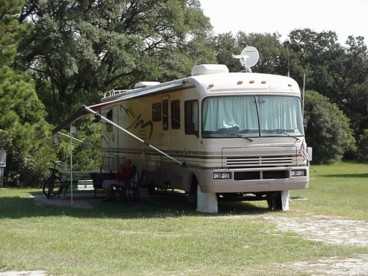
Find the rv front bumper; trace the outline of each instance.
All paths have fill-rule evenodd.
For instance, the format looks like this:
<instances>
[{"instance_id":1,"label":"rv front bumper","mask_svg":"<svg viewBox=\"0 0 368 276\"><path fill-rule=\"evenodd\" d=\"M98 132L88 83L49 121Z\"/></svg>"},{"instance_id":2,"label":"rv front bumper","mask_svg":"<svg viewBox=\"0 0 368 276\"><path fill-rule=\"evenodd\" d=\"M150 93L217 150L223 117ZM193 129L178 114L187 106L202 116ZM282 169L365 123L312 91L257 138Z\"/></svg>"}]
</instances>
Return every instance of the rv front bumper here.
<instances>
[{"instance_id":1,"label":"rv front bumper","mask_svg":"<svg viewBox=\"0 0 368 276\"><path fill-rule=\"evenodd\" d=\"M308 188L309 176L309 167L292 167L290 168L265 168L254 170L256 169L234 170L205 170L202 172L202 176L199 182L202 192L223 193L254 192L277 191L299 189L304 189Z\"/></svg>"}]
</instances>

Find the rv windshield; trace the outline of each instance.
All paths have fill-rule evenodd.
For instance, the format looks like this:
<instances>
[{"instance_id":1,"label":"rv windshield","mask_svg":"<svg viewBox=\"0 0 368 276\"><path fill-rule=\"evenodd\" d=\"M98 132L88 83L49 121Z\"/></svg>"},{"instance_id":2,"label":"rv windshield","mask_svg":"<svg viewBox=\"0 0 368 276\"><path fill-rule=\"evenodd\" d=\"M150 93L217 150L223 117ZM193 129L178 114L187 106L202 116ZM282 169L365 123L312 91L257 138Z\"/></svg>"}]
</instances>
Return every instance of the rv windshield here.
<instances>
[{"instance_id":1,"label":"rv windshield","mask_svg":"<svg viewBox=\"0 0 368 276\"><path fill-rule=\"evenodd\" d=\"M202 118L202 137L207 138L242 137L277 136L290 136L295 137L304 135L301 113L301 106L299 97L283 96L222 96L220 97L208 97L203 101Z\"/></svg>"}]
</instances>

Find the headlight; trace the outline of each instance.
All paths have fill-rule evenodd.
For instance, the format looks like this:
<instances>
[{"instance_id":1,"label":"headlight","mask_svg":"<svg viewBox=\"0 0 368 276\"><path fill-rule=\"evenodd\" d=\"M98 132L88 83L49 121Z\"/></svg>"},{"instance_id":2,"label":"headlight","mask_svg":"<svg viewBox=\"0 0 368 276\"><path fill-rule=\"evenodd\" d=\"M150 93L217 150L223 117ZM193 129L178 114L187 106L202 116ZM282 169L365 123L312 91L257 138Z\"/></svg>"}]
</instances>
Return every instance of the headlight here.
<instances>
[{"instance_id":1,"label":"headlight","mask_svg":"<svg viewBox=\"0 0 368 276\"><path fill-rule=\"evenodd\" d=\"M229 172L217 172L213 173L213 179L231 179L231 173Z\"/></svg>"},{"instance_id":2,"label":"headlight","mask_svg":"<svg viewBox=\"0 0 368 276\"><path fill-rule=\"evenodd\" d=\"M290 173L290 177L293 177L306 176L306 170L292 170Z\"/></svg>"}]
</instances>

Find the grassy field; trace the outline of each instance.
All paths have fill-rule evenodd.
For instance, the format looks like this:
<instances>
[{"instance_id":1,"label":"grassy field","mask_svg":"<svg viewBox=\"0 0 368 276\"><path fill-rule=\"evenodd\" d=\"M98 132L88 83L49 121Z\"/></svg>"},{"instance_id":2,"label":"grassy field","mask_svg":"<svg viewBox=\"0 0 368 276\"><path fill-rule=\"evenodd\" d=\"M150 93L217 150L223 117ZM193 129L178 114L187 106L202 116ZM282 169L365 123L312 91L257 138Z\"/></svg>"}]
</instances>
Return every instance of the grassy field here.
<instances>
[{"instance_id":1,"label":"grassy field","mask_svg":"<svg viewBox=\"0 0 368 276\"><path fill-rule=\"evenodd\" d=\"M41 195L40 190L30 189L0 189L0 271L9 270L43 270L52 275L243 275L260 275L277 273L276 267L286 262L309 261L324 257L336 256L342 258L358 254L368 254L368 248L345 245L332 245L304 239L297 236L277 231L275 224L264 220L264 216L280 217L320 215L336 216L368 222L368 164L338 163L330 166L312 166L310 189L292 192L292 197L304 199L290 201L290 212L269 212L265 202L249 203L219 203L219 215L207 215L195 213L194 208L178 197L165 198L159 197L140 203L103 202L99 200L91 200L92 209L85 209L48 205L38 205L32 196Z\"/></svg>"}]
</instances>

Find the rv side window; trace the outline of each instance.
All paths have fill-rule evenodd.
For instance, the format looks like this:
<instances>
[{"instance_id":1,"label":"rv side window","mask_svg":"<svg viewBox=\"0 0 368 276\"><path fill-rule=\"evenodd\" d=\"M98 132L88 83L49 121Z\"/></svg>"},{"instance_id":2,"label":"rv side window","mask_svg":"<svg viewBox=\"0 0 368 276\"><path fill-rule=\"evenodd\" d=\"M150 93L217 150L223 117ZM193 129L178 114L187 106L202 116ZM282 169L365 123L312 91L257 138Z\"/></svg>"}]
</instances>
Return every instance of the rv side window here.
<instances>
[{"instance_id":1,"label":"rv side window","mask_svg":"<svg viewBox=\"0 0 368 276\"><path fill-rule=\"evenodd\" d=\"M175 100L171 102L171 110L172 118L171 125L172 129L180 129L180 102L179 100Z\"/></svg>"},{"instance_id":2,"label":"rv side window","mask_svg":"<svg viewBox=\"0 0 368 276\"><path fill-rule=\"evenodd\" d=\"M162 122L163 130L168 130L168 100L163 100L162 103Z\"/></svg>"},{"instance_id":3,"label":"rv side window","mask_svg":"<svg viewBox=\"0 0 368 276\"><path fill-rule=\"evenodd\" d=\"M198 107L198 101L196 100L192 100L190 101L186 101L185 104L185 134L193 134L198 135L198 131L199 129L198 127L199 123L198 117L199 119L198 112L199 114Z\"/></svg>"},{"instance_id":4,"label":"rv side window","mask_svg":"<svg viewBox=\"0 0 368 276\"><path fill-rule=\"evenodd\" d=\"M153 122L157 122L161 121L161 103L153 103L152 106L152 120Z\"/></svg>"}]
</instances>

